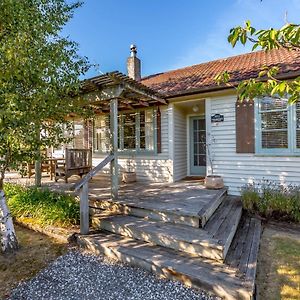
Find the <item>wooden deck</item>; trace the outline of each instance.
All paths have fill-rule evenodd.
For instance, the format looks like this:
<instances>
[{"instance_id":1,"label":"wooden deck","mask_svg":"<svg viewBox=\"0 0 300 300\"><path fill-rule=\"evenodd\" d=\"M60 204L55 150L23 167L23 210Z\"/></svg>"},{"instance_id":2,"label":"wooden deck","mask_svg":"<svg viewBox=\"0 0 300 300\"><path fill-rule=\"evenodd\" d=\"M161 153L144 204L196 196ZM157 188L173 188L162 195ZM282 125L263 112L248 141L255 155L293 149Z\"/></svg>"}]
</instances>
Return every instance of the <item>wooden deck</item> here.
<instances>
[{"instance_id":1,"label":"wooden deck","mask_svg":"<svg viewBox=\"0 0 300 300\"><path fill-rule=\"evenodd\" d=\"M158 211L162 217L165 213L166 218L169 215L184 220L189 220L196 227L204 227L210 217L218 207L226 193L226 189L220 190L207 190L203 185L203 181L199 179L195 180L184 180L174 183L163 183L137 182L128 184L120 183L119 190L119 196L118 201L112 201L111 194L110 179L98 176L92 179L89 184L89 191L90 207L99 207L99 205L120 204L129 207L146 211L153 214ZM72 188L75 183L79 180L79 176L72 176L67 184L63 179L57 182L53 181L47 176L42 176L42 185L48 187L53 190L68 192L73 193ZM7 177L6 181L18 182L23 184L30 185L34 184L34 179L22 178L15 173L11 173Z\"/></svg>"},{"instance_id":2,"label":"wooden deck","mask_svg":"<svg viewBox=\"0 0 300 300\"><path fill-rule=\"evenodd\" d=\"M120 184L118 201L110 198L110 181L102 177L97 177L92 179L89 185L89 202L94 233L87 235L79 235L77 239L79 245L95 253L101 253L130 264L144 268L155 273L163 275L168 278L179 279L187 285L205 290L226 299L254 299L256 268L261 229L260 221L246 216L242 216L242 206L239 198L227 195L226 189L220 190L205 190L201 180L187 180L174 183L151 183L139 182L128 184ZM77 181L79 177L71 177L69 183L62 181L57 182L50 181L48 177L43 177L43 185L51 189L73 193L72 187ZM19 182L29 185L33 183L29 179L12 176L8 181Z\"/></svg>"}]
</instances>

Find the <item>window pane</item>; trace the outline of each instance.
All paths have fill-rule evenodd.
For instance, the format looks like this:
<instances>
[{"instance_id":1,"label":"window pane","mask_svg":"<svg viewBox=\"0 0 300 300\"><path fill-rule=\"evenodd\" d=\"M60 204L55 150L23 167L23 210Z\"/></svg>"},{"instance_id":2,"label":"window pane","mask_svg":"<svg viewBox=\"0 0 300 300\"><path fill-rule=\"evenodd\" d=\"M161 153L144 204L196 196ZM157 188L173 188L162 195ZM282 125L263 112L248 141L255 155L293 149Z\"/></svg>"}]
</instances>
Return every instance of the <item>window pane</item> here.
<instances>
[{"instance_id":1,"label":"window pane","mask_svg":"<svg viewBox=\"0 0 300 300\"><path fill-rule=\"evenodd\" d=\"M74 148L81 149L84 147L83 143L84 133L84 129L83 122L81 121L74 121L74 138L73 142Z\"/></svg>"},{"instance_id":2,"label":"window pane","mask_svg":"<svg viewBox=\"0 0 300 300\"><path fill-rule=\"evenodd\" d=\"M287 111L279 111L274 112L263 112L261 118L262 130L282 129L286 129L288 128Z\"/></svg>"},{"instance_id":3,"label":"window pane","mask_svg":"<svg viewBox=\"0 0 300 300\"><path fill-rule=\"evenodd\" d=\"M264 149L279 149L288 148L288 118L287 103L287 99L274 98L270 97L264 97L260 103L261 130L261 138L262 142L261 147Z\"/></svg>"},{"instance_id":4,"label":"window pane","mask_svg":"<svg viewBox=\"0 0 300 300\"><path fill-rule=\"evenodd\" d=\"M127 113L123 115L124 117L123 131L124 133L124 149L135 149L136 147L136 113Z\"/></svg>"},{"instance_id":5,"label":"window pane","mask_svg":"<svg viewBox=\"0 0 300 300\"><path fill-rule=\"evenodd\" d=\"M99 151L104 152L109 150L109 146L110 142L109 140L110 136L109 125L109 115L104 115L106 116L99 116L95 118L94 125L94 141L93 146L95 151Z\"/></svg>"},{"instance_id":6,"label":"window pane","mask_svg":"<svg viewBox=\"0 0 300 300\"><path fill-rule=\"evenodd\" d=\"M288 135L287 131L268 131L266 132L262 132L262 147L265 148L288 148Z\"/></svg>"},{"instance_id":7,"label":"window pane","mask_svg":"<svg viewBox=\"0 0 300 300\"><path fill-rule=\"evenodd\" d=\"M153 127L154 129L153 118L153 111L151 110L147 110L145 111L140 111L140 149L153 150L154 148L154 134Z\"/></svg>"},{"instance_id":8,"label":"window pane","mask_svg":"<svg viewBox=\"0 0 300 300\"><path fill-rule=\"evenodd\" d=\"M283 98L265 97L260 100L260 109L261 111L272 110L278 110L285 109L287 108L288 100L288 99Z\"/></svg>"}]
</instances>

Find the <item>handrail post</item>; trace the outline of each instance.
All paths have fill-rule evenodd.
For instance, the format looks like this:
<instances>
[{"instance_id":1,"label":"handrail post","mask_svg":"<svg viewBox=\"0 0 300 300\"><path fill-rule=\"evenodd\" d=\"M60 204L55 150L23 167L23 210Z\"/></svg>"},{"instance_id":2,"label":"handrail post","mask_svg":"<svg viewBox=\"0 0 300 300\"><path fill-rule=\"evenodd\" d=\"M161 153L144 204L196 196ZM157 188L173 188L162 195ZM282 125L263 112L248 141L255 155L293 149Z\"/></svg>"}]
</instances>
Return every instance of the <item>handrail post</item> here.
<instances>
[{"instance_id":1,"label":"handrail post","mask_svg":"<svg viewBox=\"0 0 300 300\"><path fill-rule=\"evenodd\" d=\"M112 99L110 102L110 120L111 142L111 154L114 156L112 161L111 162L111 169L110 167L111 175L111 196L114 201L118 198L118 158L117 154L118 150L118 99Z\"/></svg>"},{"instance_id":2,"label":"handrail post","mask_svg":"<svg viewBox=\"0 0 300 300\"><path fill-rule=\"evenodd\" d=\"M86 182L80 189L80 194L79 192L80 198L80 233L84 235L88 234L89 232L89 209L88 190L88 182Z\"/></svg>"}]
</instances>

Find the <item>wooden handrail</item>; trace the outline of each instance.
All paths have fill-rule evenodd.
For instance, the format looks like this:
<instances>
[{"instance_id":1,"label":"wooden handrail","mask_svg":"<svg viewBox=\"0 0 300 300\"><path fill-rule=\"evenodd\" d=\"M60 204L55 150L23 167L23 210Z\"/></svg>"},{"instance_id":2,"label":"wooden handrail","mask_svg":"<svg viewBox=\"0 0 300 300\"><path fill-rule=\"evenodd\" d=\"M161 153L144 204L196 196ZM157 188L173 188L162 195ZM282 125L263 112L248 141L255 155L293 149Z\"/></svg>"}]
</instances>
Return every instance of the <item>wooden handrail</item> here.
<instances>
[{"instance_id":1,"label":"wooden handrail","mask_svg":"<svg viewBox=\"0 0 300 300\"><path fill-rule=\"evenodd\" d=\"M88 234L89 232L89 207L88 190L89 192L88 186L89 180L99 172L105 166L109 163L113 161L116 157L112 154L110 154L94 168L83 178L77 183L73 186L73 190L76 191L80 190L79 191L80 203L80 233L83 234Z\"/></svg>"},{"instance_id":2,"label":"wooden handrail","mask_svg":"<svg viewBox=\"0 0 300 300\"><path fill-rule=\"evenodd\" d=\"M88 181L100 171L102 170L104 166L105 166L109 163L114 159L114 155L113 154L109 154L108 156L95 167L85 176L78 182L73 186L73 190L76 191L77 191L84 186L83 185L87 183Z\"/></svg>"}]
</instances>

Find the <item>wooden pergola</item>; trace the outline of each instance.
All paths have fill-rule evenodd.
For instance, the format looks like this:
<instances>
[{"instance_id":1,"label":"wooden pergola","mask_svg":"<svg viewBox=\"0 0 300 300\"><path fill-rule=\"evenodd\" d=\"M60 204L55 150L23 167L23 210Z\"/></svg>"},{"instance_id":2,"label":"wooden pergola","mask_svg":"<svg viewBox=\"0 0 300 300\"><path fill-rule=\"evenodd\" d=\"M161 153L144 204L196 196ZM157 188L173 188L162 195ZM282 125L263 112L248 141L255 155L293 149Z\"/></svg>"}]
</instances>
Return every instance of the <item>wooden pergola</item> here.
<instances>
[{"instance_id":1,"label":"wooden pergola","mask_svg":"<svg viewBox=\"0 0 300 300\"><path fill-rule=\"evenodd\" d=\"M110 150L110 154L86 176L76 184L75 189L80 191L81 234L87 234L89 230L89 217L88 194L88 181L107 164L111 163L111 195L112 199L118 199L118 153L118 111L123 110L134 110L140 108L146 108L152 106L166 105L167 102L162 95L137 81L117 71L115 71L85 80L82 87L82 98L99 113L110 113L110 133L111 137Z\"/></svg>"}]
</instances>

